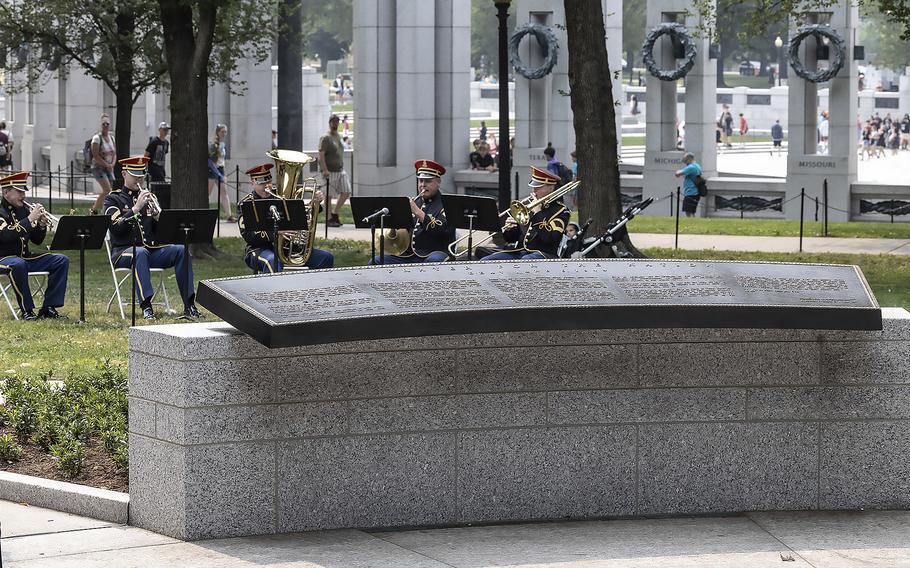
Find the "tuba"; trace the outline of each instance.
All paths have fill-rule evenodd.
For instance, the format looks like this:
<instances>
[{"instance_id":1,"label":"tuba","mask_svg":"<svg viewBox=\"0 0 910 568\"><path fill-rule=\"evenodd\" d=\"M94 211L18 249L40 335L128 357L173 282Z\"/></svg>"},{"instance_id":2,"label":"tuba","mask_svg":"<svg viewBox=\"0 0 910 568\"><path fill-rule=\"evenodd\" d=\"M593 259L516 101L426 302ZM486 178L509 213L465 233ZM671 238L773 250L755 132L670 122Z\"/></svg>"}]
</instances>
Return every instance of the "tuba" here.
<instances>
[{"instance_id":1,"label":"tuba","mask_svg":"<svg viewBox=\"0 0 910 568\"><path fill-rule=\"evenodd\" d=\"M302 186L298 189L297 184L304 166L315 160L312 157L302 152L280 149L270 150L266 155L276 163L276 188L275 197L281 199L298 199L302 200L308 191L314 195L318 187L318 181L313 177L305 179ZM307 211L307 230L298 231L292 236L278 235L275 251L279 259L284 265L294 267L303 267L308 260L312 252L320 204L311 198Z\"/></svg>"}]
</instances>

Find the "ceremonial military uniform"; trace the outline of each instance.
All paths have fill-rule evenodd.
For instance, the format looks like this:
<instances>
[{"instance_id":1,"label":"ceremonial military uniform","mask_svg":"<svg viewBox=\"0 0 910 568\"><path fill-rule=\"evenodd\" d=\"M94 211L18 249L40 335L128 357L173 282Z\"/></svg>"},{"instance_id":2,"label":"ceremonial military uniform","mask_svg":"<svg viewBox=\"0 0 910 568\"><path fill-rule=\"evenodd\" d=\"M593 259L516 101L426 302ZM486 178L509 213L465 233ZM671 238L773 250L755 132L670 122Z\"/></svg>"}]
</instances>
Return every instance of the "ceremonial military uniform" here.
<instances>
[{"instance_id":1,"label":"ceremonial military uniform","mask_svg":"<svg viewBox=\"0 0 910 568\"><path fill-rule=\"evenodd\" d=\"M433 192L425 192L427 197L419 196L413 202L424 214L423 220L415 215L415 224L412 234L411 246L403 255L386 255L384 264L394 264L424 262L443 262L449 257L448 246L455 240L456 230L448 224L442 204L442 194L437 190ZM418 180L440 180L446 171L443 166L431 160L419 160L414 164ZM370 264L379 264L379 256L372 258Z\"/></svg>"},{"instance_id":2,"label":"ceremonial military uniform","mask_svg":"<svg viewBox=\"0 0 910 568\"><path fill-rule=\"evenodd\" d=\"M533 259L556 258L558 248L571 215L569 210L560 198L530 216L528 225L513 225L503 229L503 236L506 242L513 244L505 249L486 256L483 260L508 260L517 259L528 260ZM537 188L548 186L554 187L560 181L558 177L544 170L532 166L530 187Z\"/></svg>"},{"instance_id":3,"label":"ceremonial military uniform","mask_svg":"<svg viewBox=\"0 0 910 568\"><path fill-rule=\"evenodd\" d=\"M7 200L6 196L12 191L18 191L23 195L28 191L27 182L28 172L19 172L0 179L0 186L3 190L4 197L0 201L0 273L8 276L24 319L31 320L41 317L54 318L59 317L55 308L64 304L68 273L68 257L62 254L45 252L37 254L32 253L29 248L29 243L39 245L46 239L47 227L39 223L32 224L28 217L31 210L24 204L17 206ZM36 316L27 273L31 272L45 271L49 273L42 307Z\"/></svg>"},{"instance_id":4,"label":"ceremonial military uniform","mask_svg":"<svg viewBox=\"0 0 910 568\"><path fill-rule=\"evenodd\" d=\"M132 209L140 192L140 188L130 189L125 184L123 190L113 190L104 201L104 212L112 218L110 232L112 249L111 258L116 268L128 268L133 266L132 257L134 243L136 255L135 264L137 294L145 319L155 318L151 305L155 290L151 280L150 268L175 268L177 284L185 306L184 317L200 317L194 305L195 293L193 283L192 259L185 260L186 252L183 245L156 243L157 218L149 214L147 206L136 215ZM138 156L120 160L124 177L130 175L136 178L144 178L148 157Z\"/></svg>"},{"instance_id":5,"label":"ceremonial military uniform","mask_svg":"<svg viewBox=\"0 0 910 568\"><path fill-rule=\"evenodd\" d=\"M253 270L262 273L275 273L283 271L284 266L274 251L273 235L267 231L253 231L248 229L244 220L242 203L258 199L270 199L274 197L260 197L255 190L244 197L238 205L238 224L241 235L247 243L244 258L245 263ZM321 249L313 248L305 266L312 269L333 268L334 258L332 253ZM271 171L273 164L264 164L250 169L246 171L254 185L263 184L270 184L272 179Z\"/></svg>"}]
</instances>

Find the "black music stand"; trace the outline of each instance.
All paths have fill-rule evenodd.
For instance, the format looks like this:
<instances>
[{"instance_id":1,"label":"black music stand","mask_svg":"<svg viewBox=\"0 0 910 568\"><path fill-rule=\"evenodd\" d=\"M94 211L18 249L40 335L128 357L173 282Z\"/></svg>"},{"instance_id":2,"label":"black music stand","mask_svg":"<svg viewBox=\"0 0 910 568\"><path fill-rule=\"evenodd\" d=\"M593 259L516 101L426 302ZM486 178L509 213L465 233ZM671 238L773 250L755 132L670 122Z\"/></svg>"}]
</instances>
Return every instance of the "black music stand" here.
<instances>
[{"instance_id":1,"label":"black music stand","mask_svg":"<svg viewBox=\"0 0 910 568\"><path fill-rule=\"evenodd\" d=\"M473 232L478 230L493 233L500 231L502 227L496 199L489 197L442 194L442 201L447 221L452 226L462 229L468 229L468 260L473 260Z\"/></svg>"},{"instance_id":2,"label":"black music stand","mask_svg":"<svg viewBox=\"0 0 910 568\"><path fill-rule=\"evenodd\" d=\"M188 292L193 290L192 281L188 272L189 256L188 244L193 243L212 243L215 228L218 218L218 209L171 209L162 211L159 217L155 232L156 238L156 244L182 244L184 248L184 268L187 273L187 288Z\"/></svg>"},{"instance_id":3,"label":"black music stand","mask_svg":"<svg viewBox=\"0 0 910 568\"><path fill-rule=\"evenodd\" d=\"M385 248L385 229L413 229L414 221L410 205L411 199L403 196L394 197L352 197L350 201L356 228L371 228L371 259L376 257L375 232L378 224L380 232L380 249L379 254L380 264L384 264ZM383 215L379 214L384 209L388 209L388 214Z\"/></svg>"},{"instance_id":4,"label":"black music stand","mask_svg":"<svg viewBox=\"0 0 910 568\"><path fill-rule=\"evenodd\" d=\"M105 236L111 224L111 218L105 215L85 216L66 215L61 217L57 226L53 240L49 248L51 250L80 250L80 316L77 323L85 323L85 249L100 249L104 241Z\"/></svg>"},{"instance_id":5,"label":"black music stand","mask_svg":"<svg viewBox=\"0 0 910 568\"><path fill-rule=\"evenodd\" d=\"M279 232L284 230L301 231L308 229L307 204L302 200L268 199L258 198L241 203L241 210L245 228L254 231L263 231L270 234L273 246L277 246Z\"/></svg>"}]
</instances>

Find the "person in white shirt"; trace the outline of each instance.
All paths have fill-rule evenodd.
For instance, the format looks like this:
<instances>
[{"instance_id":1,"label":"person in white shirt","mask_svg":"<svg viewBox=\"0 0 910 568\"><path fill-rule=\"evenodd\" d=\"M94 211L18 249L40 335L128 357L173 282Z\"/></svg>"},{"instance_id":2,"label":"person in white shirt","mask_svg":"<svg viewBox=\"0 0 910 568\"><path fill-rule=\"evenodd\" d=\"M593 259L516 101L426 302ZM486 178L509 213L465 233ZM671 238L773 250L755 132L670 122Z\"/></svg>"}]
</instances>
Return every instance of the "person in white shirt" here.
<instances>
[{"instance_id":1,"label":"person in white shirt","mask_svg":"<svg viewBox=\"0 0 910 568\"><path fill-rule=\"evenodd\" d=\"M91 215L97 215L105 199L110 192L114 181L114 165L116 161L116 147L114 137L110 131L111 121L108 113L102 113L101 118L101 131L94 135L91 141L92 156L91 163L91 174L98 184L101 192L97 197L90 211Z\"/></svg>"}]
</instances>

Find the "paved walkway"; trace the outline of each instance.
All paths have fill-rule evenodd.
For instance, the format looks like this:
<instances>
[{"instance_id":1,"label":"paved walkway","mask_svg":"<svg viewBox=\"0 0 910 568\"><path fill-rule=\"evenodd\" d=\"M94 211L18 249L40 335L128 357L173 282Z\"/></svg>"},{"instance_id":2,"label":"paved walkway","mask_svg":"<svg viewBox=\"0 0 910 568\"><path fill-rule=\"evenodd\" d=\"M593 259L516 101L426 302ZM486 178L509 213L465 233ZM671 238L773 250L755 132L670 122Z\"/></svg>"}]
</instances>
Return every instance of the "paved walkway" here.
<instances>
[{"instance_id":1,"label":"paved walkway","mask_svg":"<svg viewBox=\"0 0 910 568\"><path fill-rule=\"evenodd\" d=\"M152 567L213 568L267 567L274 568L477 568L493 566L575 568L676 567L721 568L783 567L850 568L855 567L910 568L910 512L887 511L830 513L756 513L738 516L523 524L389 532L346 530L203 541L187 543L135 528L8 502L0 501L3 566L27 568L105 568Z\"/></svg>"}]
</instances>

